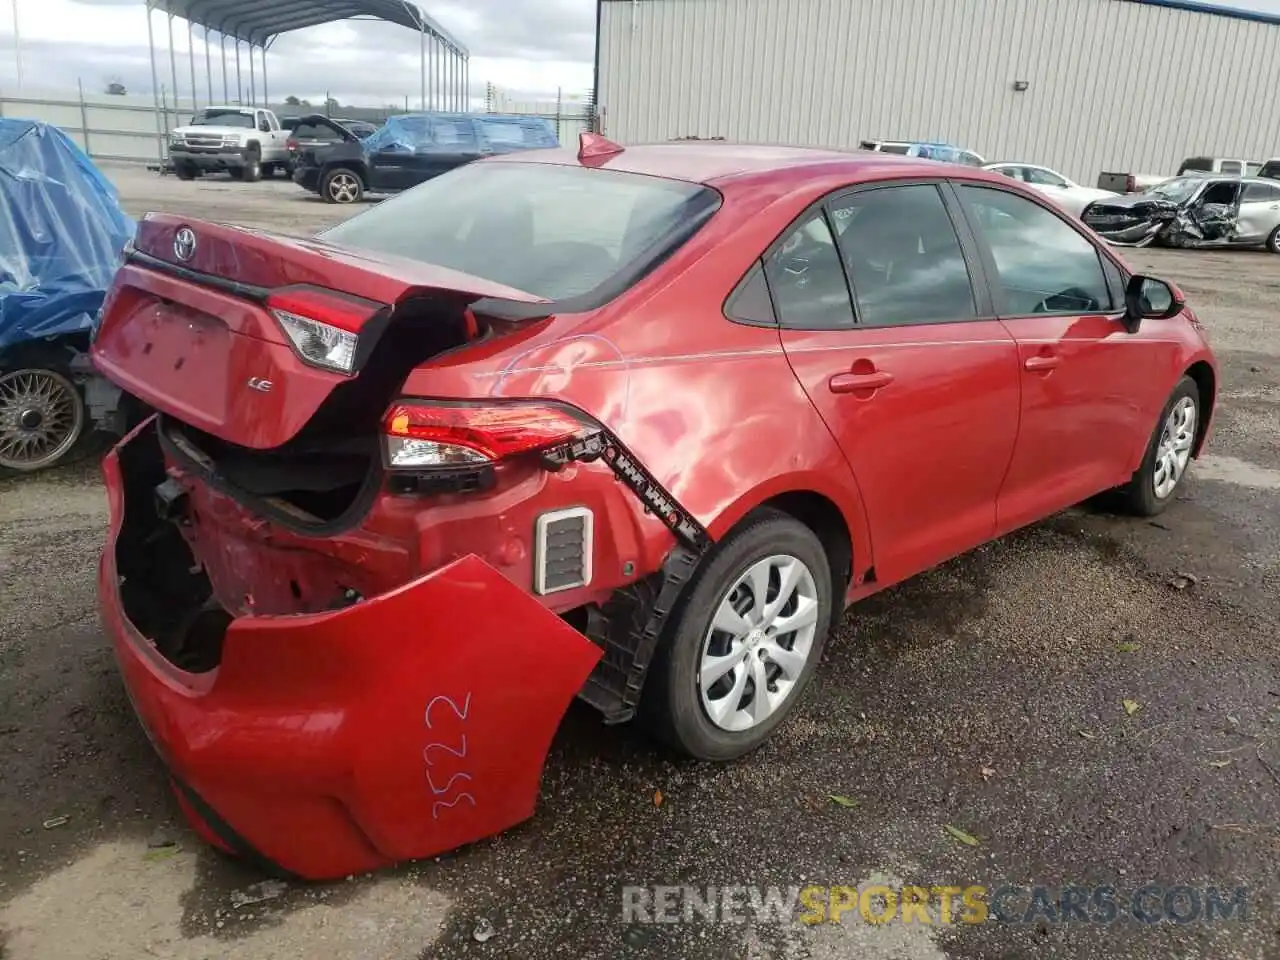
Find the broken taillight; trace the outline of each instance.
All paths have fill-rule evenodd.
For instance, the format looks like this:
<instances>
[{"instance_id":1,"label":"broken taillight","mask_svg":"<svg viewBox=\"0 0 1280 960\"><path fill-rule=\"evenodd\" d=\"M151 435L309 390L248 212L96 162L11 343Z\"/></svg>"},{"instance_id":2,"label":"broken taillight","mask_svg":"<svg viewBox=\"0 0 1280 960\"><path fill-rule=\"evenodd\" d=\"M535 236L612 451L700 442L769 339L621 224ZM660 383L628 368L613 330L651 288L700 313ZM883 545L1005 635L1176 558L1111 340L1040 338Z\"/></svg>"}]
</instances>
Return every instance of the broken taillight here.
<instances>
[{"instance_id":1,"label":"broken taillight","mask_svg":"<svg viewBox=\"0 0 1280 960\"><path fill-rule=\"evenodd\" d=\"M313 287L288 287L272 292L267 298L266 305L288 338L299 358L310 365L349 375L355 372L360 329L384 306L375 302Z\"/></svg>"},{"instance_id":2,"label":"broken taillight","mask_svg":"<svg viewBox=\"0 0 1280 960\"><path fill-rule=\"evenodd\" d=\"M405 400L394 404L384 418L384 441L387 466L392 469L424 469L486 466L511 457L542 451L574 439L590 429L585 417L561 405L533 402L513 402L497 404L478 404L442 401Z\"/></svg>"}]
</instances>

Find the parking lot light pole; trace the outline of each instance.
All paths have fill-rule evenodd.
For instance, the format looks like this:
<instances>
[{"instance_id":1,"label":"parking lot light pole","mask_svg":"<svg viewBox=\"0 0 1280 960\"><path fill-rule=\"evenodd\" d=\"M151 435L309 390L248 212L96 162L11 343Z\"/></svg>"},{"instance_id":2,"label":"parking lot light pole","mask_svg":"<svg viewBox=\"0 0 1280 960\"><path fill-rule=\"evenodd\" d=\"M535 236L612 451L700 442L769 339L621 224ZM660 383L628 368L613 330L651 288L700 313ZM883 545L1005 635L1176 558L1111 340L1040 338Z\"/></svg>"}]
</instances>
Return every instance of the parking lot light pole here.
<instances>
[{"instance_id":1,"label":"parking lot light pole","mask_svg":"<svg viewBox=\"0 0 1280 960\"><path fill-rule=\"evenodd\" d=\"M250 81L250 96L252 105L257 107L256 73L254 51L254 45L251 40L248 45Z\"/></svg>"},{"instance_id":2,"label":"parking lot light pole","mask_svg":"<svg viewBox=\"0 0 1280 960\"><path fill-rule=\"evenodd\" d=\"M158 160L162 165L165 159L165 143L160 108L158 73L154 48L153 10L151 0L146 1L146 11L148 30L149 50L154 103L157 141Z\"/></svg>"},{"instance_id":3,"label":"parking lot light pole","mask_svg":"<svg viewBox=\"0 0 1280 960\"><path fill-rule=\"evenodd\" d=\"M229 93L228 72L225 45L226 36L220 33L220 44L222 73L224 96L224 103L230 100Z\"/></svg>"},{"instance_id":4,"label":"parking lot light pole","mask_svg":"<svg viewBox=\"0 0 1280 960\"><path fill-rule=\"evenodd\" d=\"M420 19L420 92L421 110L426 111L427 84L426 81L426 23Z\"/></svg>"},{"instance_id":5,"label":"parking lot light pole","mask_svg":"<svg viewBox=\"0 0 1280 960\"><path fill-rule=\"evenodd\" d=\"M267 50L268 42L264 41L262 47L262 69L263 91L263 104L266 108L270 109L269 89L267 67Z\"/></svg>"},{"instance_id":6,"label":"parking lot light pole","mask_svg":"<svg viewBox=\"0 0 1280 960\"><path fill-rule=\"evenodd\" d=\"M16 67L17 85L20 90L23 86L22 48L19 21L18 0L12 0L12 17L14 36L14 43L16 62Z\"/></svg>"},{"instance_id":7,"label":"parking lot light pole","mask_svg":"<svg viewBox=\"0 0 1280 960\"><path fill-rule=\"evenodd\" d=\"M235 40L236 66L237 90L237 104L243 105L243 92L240 53L241 39L236 35Z\"/></svg>"},{"instance_id":8,"label":"parking lot light pole","mask_svg":"<svg viewBox=\"0 0 1280 960\"><path fill-rule=\"evenodd\" d=\"M193 111L197 109L197 92L196 69L194 55L194 35L192 22L188 19L188 31L189 61L192 95L192 107Z\"/></svg>"},{"instance_id":9,"label":"parking lot light pole","mask_svg":"<svg viewBox=\"0 0 1280 960\"><path fill-rule=\"evenodd\" d=\"M171 63L171 76L174 101L174 111L177 125L181 126L180 110L180 94L177 81L175 47L173 27L174 15L170 12L168 20L169 51Z\"/></svg>"},{"instance_id":10,"label":"parking lot light pole","mask_svg":"<svg viewBox=\"0 0 1280 960\"><path fill-rule=\"evenodd\" d=\"M211 106L214 98L213 85L213 77L211 67L211 57L209 39L209 30L206 25L204 28L204 41L206 60L206 72L208 101Z\"/></svg>"}]
</instances>

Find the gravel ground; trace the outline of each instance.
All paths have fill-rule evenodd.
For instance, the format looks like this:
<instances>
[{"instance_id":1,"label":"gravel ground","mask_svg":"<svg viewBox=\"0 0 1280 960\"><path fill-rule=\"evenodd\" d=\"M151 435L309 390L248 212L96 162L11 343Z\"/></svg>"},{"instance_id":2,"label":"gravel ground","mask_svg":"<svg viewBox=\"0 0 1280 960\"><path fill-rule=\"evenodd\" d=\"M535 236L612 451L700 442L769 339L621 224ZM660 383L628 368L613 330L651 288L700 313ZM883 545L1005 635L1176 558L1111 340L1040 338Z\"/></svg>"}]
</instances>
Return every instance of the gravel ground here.
<instances>
[{"instance_id":1,"label":"gravel ground","mask_svg":"<svg viewBox=\"0 0 1280 960\"><path fill-rule=\"evenodd\" d=\"M332 885L263 888L262 877L205 849L184 826L124 695L95 617L93 571L106 511L92 458L41 477L0 484L0 746L8 763L0 783L0 958L7 960L323 956L333 958L497 957L828 958L1250 958L1280 955L1280 926L1273 901L1280 836L1280 334L1280 260L1266 255L1136 251L1131 261L1181 284L1208 325L1223 366L1224 392L1214 443L1171 510L1155 523L1120 518L1086 507L1062 514L859 605L846 617L800 714L758 755L721 768L671 762L632 729L603 729L588 709L572 709L552 751L538 814L528 825L449 857ZM866 925L854 910L839 924L772 923L743 908L744 923L624 924L623 885L802 885L1113 885L1124 906L1142 885L1249 888L1245 920L1138 923L1125 908L1114 923L1050 922ZM131 212L159 209L295 232L312 231L346 214L285 183L181 182L125 168L111 171ZM482 917L496 932L484 943L473 935ZM977 847L958 842L948 825L977 838ZM1010 900L1021 916L1030 895Z\"/></svg>"}]
</instances>

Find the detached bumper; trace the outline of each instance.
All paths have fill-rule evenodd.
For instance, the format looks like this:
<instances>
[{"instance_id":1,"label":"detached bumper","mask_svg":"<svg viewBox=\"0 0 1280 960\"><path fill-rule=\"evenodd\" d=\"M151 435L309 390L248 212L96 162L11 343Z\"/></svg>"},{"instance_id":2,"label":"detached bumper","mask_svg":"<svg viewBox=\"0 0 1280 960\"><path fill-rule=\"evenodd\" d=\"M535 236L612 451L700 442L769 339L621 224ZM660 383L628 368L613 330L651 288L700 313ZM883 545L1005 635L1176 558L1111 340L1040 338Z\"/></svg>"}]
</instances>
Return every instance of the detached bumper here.
<instances>
[{"instance_id":1,"label":"detached bumper","mask_svg":"<svg viewBox=\"0 0 1280 960\"><path fill-rule=\"evenodd\" d=\"M105 459L104 471L110 502L110 534L100 562L99 605L129 695L143 728L172 773L183 809L202 836L218 845L306 879L329 879L437 854L508 829L533 814L545 757L562 716L601 655L599 649L474 555L382 595L331 613L235 619L226 631L219 667L196 675L174 667L129 620L121 595L116 546L128 521L124 504L148 503L148 492L131 489L119 455L154 425L150 420L131 433Z\"/></svg>"}]
</instances>

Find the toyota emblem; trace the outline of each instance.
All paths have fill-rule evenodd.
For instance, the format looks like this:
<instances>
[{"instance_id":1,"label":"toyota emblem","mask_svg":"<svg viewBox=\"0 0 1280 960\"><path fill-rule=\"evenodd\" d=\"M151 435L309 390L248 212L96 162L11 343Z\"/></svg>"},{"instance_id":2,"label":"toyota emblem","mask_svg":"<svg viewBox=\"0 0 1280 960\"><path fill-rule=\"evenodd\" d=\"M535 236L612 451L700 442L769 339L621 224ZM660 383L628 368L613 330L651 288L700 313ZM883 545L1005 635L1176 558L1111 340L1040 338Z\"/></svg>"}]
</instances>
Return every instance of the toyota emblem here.
<instances>
[{"instance_id":1,"label":"toyota emblem","mask_svg":"<svg viewBox=\"0 0 1280 960\"><path fill-rule=\"evenodd\" d=\"M180 260L185 262L191 260L195 253L197 245L196 237L192 229L188 227L182 227L176 232L173 245L174 254Z\"/></svg>"}]
</instances>

